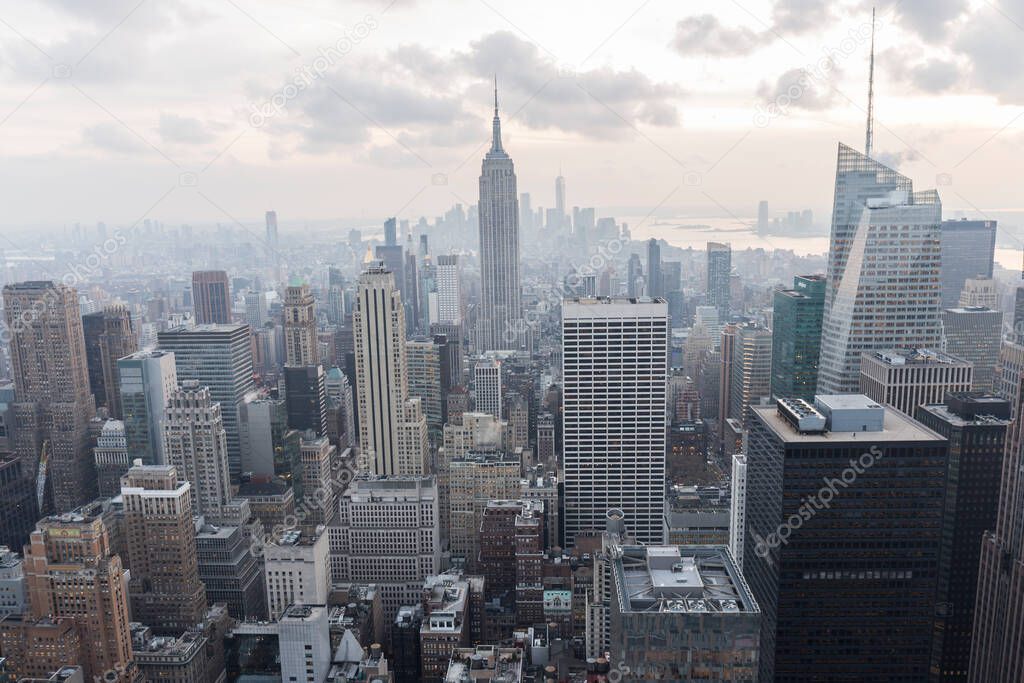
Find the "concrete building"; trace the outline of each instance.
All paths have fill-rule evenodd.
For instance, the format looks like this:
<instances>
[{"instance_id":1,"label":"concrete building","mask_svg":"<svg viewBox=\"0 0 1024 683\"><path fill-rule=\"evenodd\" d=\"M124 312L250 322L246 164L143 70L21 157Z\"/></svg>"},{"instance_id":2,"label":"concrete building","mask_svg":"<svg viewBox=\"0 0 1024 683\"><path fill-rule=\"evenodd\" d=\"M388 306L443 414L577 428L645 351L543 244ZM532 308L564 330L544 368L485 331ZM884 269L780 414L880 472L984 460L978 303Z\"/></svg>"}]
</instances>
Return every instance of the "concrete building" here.
<instances>
[{"instance_id":1,"label":"concrete building","mask_svg":"<svg viewBox=\"0 0 1024 683\"><path fill-rule=\"evenodd\" d=\"M320 363L317 338L317 323L315 311L315 300L307 284L287 286L283 305L286 365L295 367L314 366Z\"/></svg>"},{"instance_id":2,"label":"concrete building","mask_svg":"<svg viewBox=\"0 0 1024 683\"><path fill-rule=\"evenodd\" d=\"M120 479L128 470L131 466L124 423L119 420L105 420L93 450L93 457L96 471L98 492L101 497L110 497L118 495L120 488Z\"/></svg>"},{"instance_id":3,"label":"concrete building","mask_svg":"<svg viewBox=\"0 0 1024 683\"><path fill-rule=\"evenodd\" d=\"M120 384L120 396L126 443L132 458L141 458L144 464L164 464L162 429L160 424L172 393L177 389L178 381L174 353L148 349L119 358L116 362Z\"/></svg>"},{"instance_id":4,"label":"concrete building","mask_svg":"<svg viewBox=\"0 0 1024 683\"><path fill-rule=\"evenodd\" d=\"M425 613L419 632L420 637L421 679L425 683L443 683L452 653L457 648L464 647L474 641L470 628L470 584L455 574L442 574L429 577L424 581L422 601Z\"/></svg>"},{"instance_id":5,"label":"concrete building","mask_svg":"<svg viewBox=\"0 0 1024 683\"><path fill-rule=\"evenodd\" d=\"M631 299L583 299L563 301L562 318L563 431L563 453L565 489L564 541L571 546L578 532L603 528L604 515L609 507L619 507L629 515L638 540L653 543L661 541L664 500L669 330L668 308L663 300Z\"/></svg>"},{"instance_id":6,"label":"concrete building","mask_svg":"<svg viewBox=\"0 0 1024 683\"><path fill-rule=\"evenodd\" d=\"M191 631L175 636L157 636L148 625L133 621L131 630L133 659L148 683L206 683L209 663L208 650L213 647L202 633Z\"/></svg>"},{"instance_id":7,"label":"concrete building","mask_svg":"<svg viewBox=\"0 0 1024 683\"><path fill-rule=\"evenodd\" d=\"M907 415L914 415L919 405L941 403L946 393L971 391L973 383L973 368L970 362L941 352L927 349L895 349L865 353L860 364L860 389L862 393L874 400L894 407Z\"/></svg>"},{"instance_id":8,"label":"concrete building","mask_svg":"<svg viewBox=\"0 0 1024 683\"><path fill-rule=\"evenodd\" d=\"M197 556L199 576L205 587L209 604L225 603L232 618L239 619L267 619L266 594L262 565L253 554L254 542L240 526L216 526L204 523L196 533Z\"/></svg>"},{"instance_id":9,"label":"concrete building","mask_svg":"<svg viewBox=\"0 0 1024 683\"><path fill-rule=\"evenodd\" d=\"M500 360L493 358L484 358L477 361L474 365L474 412L489 414L500 420L502 419L502 377Z\"/></svg>"},{"instance_id":10,"label":"concrete building","mask_svg":"<svg viewBox=\"0 0 1024 683\"><path fill-rule=\"evenodd\" d=\"M19 614L26 610L27 604L27 592L23 561L21 556L6 546L0 546L0 619L6 614Z\"/></svg>"},{"instance_id":11,"label":"concrete building","mask_svg":"<svg viewBox=\"0 0 1024 683\"><path fill-rule=\"evenodd\" d=\"M514 498L521 492L521 468L519 460L509 458L499 451L471 451L448 463L447 487L448 491L448 523L441 526L449 528L448 547L452 556L464 558L468 567L476 567L479 553L479 534L484 511L490 501Z\"/></svg>"},{"instance_id":12,"label":"concrete building","mask_svg":"<svg viewBox=\"0 0 1024 683\"><path fill-rule=\"evenodd\" d=\"M732 456L732 474L730 482L731 487L729 533L729 547L738 568L743 571L746 522L747 459L745 454L737 453Z\"/></svg>"},{"instance_id":13,"label":"concrete building","mask_svg":"<svg viewBox=\"0 0 1024 683\"><path fill-rule=\"evenodd\" d=\"M329 538L325 528L310 534L297 529L290 529L277 532L264 546L264 570L266 586L266 602L270 619L279 619L288 607L294 605L326 605L331 581L329 558Z\"/></svg>"},{"instance_id":14,"label":"concrete building","mask_svg":"<svg viewBox=\"0 0 1024 683\"><path fill-rule=\"evenodd\" d=\"M90 379L90 384L97 405L108 408L110 418L121 419L120 386L118 374L118 359L138 351L138 338L129 308L121 303L107 306L101 311L83 316L83 328Z\"/></svg>"},{"instance_id":15,"label":"concrete building","mask_svg":"<svg viewBox=\"0 0 1024 683\"><path fill-rule=\"evenodd\" d=\"M282 614L277 625L278 631L282 681L301 681L305 683L325 683L332 666L333 654L330 638L328 621L329 611L326 604L297 604L289 606Z\"/></svg>"},{"instance_id":16,"label":"concrete building","mask_svg":"<svg viewBox=\"0 0 1024 683\"><path fill-rule=\"evenodd\" d=\"M226 272L221 270L212 270L208 271L194 271L192 275L192 294L196 324L201 325L213 324L226 325L232 323L231 314L232 309L230 287Z\"/></svg>"}]
</instances>

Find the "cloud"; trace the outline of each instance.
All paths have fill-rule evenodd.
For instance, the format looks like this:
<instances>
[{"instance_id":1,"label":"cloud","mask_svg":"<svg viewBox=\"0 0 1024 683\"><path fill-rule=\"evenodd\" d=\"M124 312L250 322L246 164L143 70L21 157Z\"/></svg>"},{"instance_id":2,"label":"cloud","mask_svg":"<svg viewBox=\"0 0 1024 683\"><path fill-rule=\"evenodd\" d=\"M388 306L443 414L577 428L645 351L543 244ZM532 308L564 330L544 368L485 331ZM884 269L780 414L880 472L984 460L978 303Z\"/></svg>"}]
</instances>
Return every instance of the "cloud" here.
<instances>
[{"instance_id":1,"label":"cloud","mask_svg":"<svg viewBox=\"0 0 1024 683\"><path fill-rule=\"evenodd\" d=\"M135 155L146 152L149 147L125 127L115 122L104 122L85 128L82 132L84 142L98 149L124 155Z\"/></svg>"},{"instance_id":2,"label":"cloud","mask_svg":"<svg viewBox=\"0 0 1024 683\"><path fill-rule=\"evenodd\" d=\"M774 84L764 83L759 87L757 93L765 102L778 105L781 109L796 108L810 111L828 109L836 100L836 93L830 82L826 82L803 68L794 68L781 75ZM829 73L828 78L835 78L838 73L838 67Z\"/></svg>"},{"instance_id":3,"label":"cloud","mask_svg":"<svg viewBox=\"0 0 1024 683\"><path fill-rule=\"evenodd\" d=\"M198 119L170 114L161 114L158 132L162 140L166 142L188 144L205 144L213 141L216 137L208 131L206 125Z\"/></svg>"},{"instance_id":4,"label":"cloud","mask_svg":"<svg viewBox=\"0 0 1024 683\"><path fill-rule=\"evenodd\" d=\"M819 29L835 19L831 3L821 0L778 0L773 10L774 30L780 33L802 33L812 30Z\"/></svg>"},{"instance_id":5,"label":"cloud","mask_svg":"<svg viewBox=\"0 0 1024 683\"><path fill-rule=\"evenodd\" d=\"M745 27L729 28L722 25L714 15L705 14L686 18L677 22L675 35L671 45L678 53L685 56L694 55L707 55L721 57L737 57L747 55L769 43L776 37L766 32L757 32Z\"/></svg>"},{"instance_id":6,"label":"cloud","mask_svg":"<svg viewBox=\"0 0 1024 683\"><path fill-rule=\"evenodd\" d=\"M951 25L970 10L970 0L891 0L888 4L880 7L879 12L883 17L889 12L894 12L895 20L902 28L918 35L927 42L936 43L942 41L948 37Z\"/></svg>"}]
</instances>

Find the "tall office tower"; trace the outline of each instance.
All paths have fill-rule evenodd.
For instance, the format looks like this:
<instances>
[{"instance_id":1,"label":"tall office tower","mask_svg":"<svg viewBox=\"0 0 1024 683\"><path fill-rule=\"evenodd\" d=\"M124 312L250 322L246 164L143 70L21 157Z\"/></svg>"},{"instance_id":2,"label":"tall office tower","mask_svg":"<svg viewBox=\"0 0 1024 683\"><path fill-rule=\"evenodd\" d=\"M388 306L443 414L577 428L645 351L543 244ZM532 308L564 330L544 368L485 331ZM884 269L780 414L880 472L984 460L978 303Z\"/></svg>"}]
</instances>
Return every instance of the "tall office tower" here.
<instances>
[{"instance_id":1,"label":"tall office tower","mask_svg":"<svg viewBox=\"0 0 1024 683\"><path fill-rule=\"evenodd\" d=\"M736 344L740 323L725 325L722 329L720 341L718 371L719 376L718 389L718 409L717 414L720 439L724 438L726 427L726 422L732 415L733 400L732 395L733 385L732 381L733 369L736 359Z\"/></svg>"},{"instance_id":2,"label":"tall office tower","mask_svg":"<svg viewBox=\"0 0 1024 683\"><path fill-rule=\"evenodd\" d=\"M332 610L325 604L305 603L288 607L281 615L277 625L279 649L281 660L281 681L303 680L312 683L323 683L328 680L332 667L332 634L329 622ZM339 647L339 655L348 651Z\"/></svg>"},{"instance_id":3,"label":"tall office tower","mask_svg":"<svg viewBox=\"0 0 1024 683\"><path fill-rule=\"evenodd\" d=\"M437 286L438 308L438 322L460 325L462 321L462 298L458 254L437 256Z\"/></svg>"},{"instance_id":4,"label":"tall office tower","mask_svg":"<svg viewBox=\"0 0 1024 683\"><path fill-rule=\"evenodd\" d=\"M165 464L174 466L179 476L190 482L193 507L197 514L217 518L222 517L231 499L231 493L227 454L227 444L221 405L213 401L211 391L194 380L184 380L180 389L171 394L163 422Z\"/></svg>"},{"instance_id":5,"label":"tall office tower","mask_svg":"<svg viewBox=\"0 0 1024 683\"><path fill-rule=\"evenodd\" d=\"M83 316L83 329L85 333L86 354L89 365L90 386L94 394L97 406L104 406L108 408L111 417L120 419L121 411L117 363L118 359L131 354L138 350L138 339L129 309L121 303L105 307L103 311Z\"/></svg>"},{"instance_id":6,"label":"tall office tower","mask_svg":"<svg viewBox=\"0 0 1024 683\"><path fill-rule=\"evenodd\" d=\"M941 204L936 191L914 193L911 180L847 146L840 144L838 157L819 371L819 394L849 393L857 391L861 353L897 347L938 348L941 342L940 302L941 298Z\"/></svg>"},{"instance_id":7,"label":"tall office tower","mask_svg":"<svg viewBox=\"0 0 1024 683\"><path fill-rule=\"evenodd\" d=\"M663 279L661 257L661 250L657 240L652 238L647 241L647 296L654 297L660 297L664 295Z\"/></svg>"},{"instance_id":8,"label":"tall office tower","mask_svg":"<svg viewBox=\"0 0 1024 683\"><path fill-rule=\"evenodd\" d=\"M633 298L639 297L644 295L643 269L639 255L634 253L629 256L627 264L627 270L626 293L628 297Z\"/></svg>"},{"instance_id":9,"label":"tall office tower","mask_svg":"<svg viewBox=\"0 0 1024 683\"><path fill-rule=\"evenodd\" d=\"M758 202L757 223L758 234L765 234L770 226L770 219L769 204L765 199Z\"/></svg>"},{"instance_id":10,"label":"tall office tower","mask_svg":"<svg viewBox=\"0 0 1024 683\"><path fill-rule=\"evenodd\" d=\"M239 620L267 618L264 581L261 561L252 552L259 549L250 536L248 529L238 526L216 526L206 523L196 533L197 550L200 578L206 587L208 601L212 604L225 603L231 616Z\"/></svg>"},{"instance_id":11,"label":"tall office tower","mask_svg":"<svg viewBox=\"0 0 1024 683\"><path fill-rule=\"evenodd\" d=\"M729 547L738 568L743 569L746 522L747 458L745 454L737 453L732 456L729 538Z\"/></svg>"},{"instance_id":12,"label":"tall office tower","mask_svg":"<svg viewBox=\"0 0 1024 683\"><path fill-rule=\"evenodd\" d=\"M995 281L991 278L968 278L965 283L959 299L959 306L966 307L982 306L995 309L999 307L999 300L1000 296Z\"/></svg>"},{"instance_id":13,"label":"tall office tower","mask_svg":"<svg viewBox=\"0 0 1024 683\"><path fill-rule=\"evenodd\" d=\"M883 407L863 395L817 396L815 407L799 399L780 399L776 407L754 407L749 430L744 574L762 611L760 681L831 681L839 670L850 680L927 680L942 542L942 523L948 452L947 440L894 409Z\"/></svg>"},{"instance_id":14,"label":"tall office tower","mask_svg":"<svg viewBox=\"0 0 1024 683\"><path fill-rule=\"evenodd\" d=\"M476 569L479 551L479 533L484 511L489 501L516 498L521 488L521 465L519 461L499 451L472 451L448 463L448 510L442 510L440 514L448 516L448 523L442 523L442 528L449 528L448 545L451 555L463 558L467 567Z\"/></svg>"},{"instance_id":15,"label":"tall office tower","mask_svg":"<svg viewBox=\"0 0 1024 683\"><path fill-rule=\"evenodd\" d=\"M548 412L544 412L537 417L536 428L536 456L537 462L549 467L555 463L556 452L556 436L554 416Z\"/></svg>"},{"instance_id":16,"label":"tall office tower","mask_svg":"<svg viewBox=\"0 0 1024 683\"><path fill-rule=\"evenodd\" d=\"M177 388L178 384L174 353L159 350L137 352L121 358L117 361L119 377L125 439L127 448L133 458L139 458L147 465L164 464L162 430L160 425L170 396Z\"/></svg>"},{"instance_id":17,"label":"tall office tower","mask_svg":"<svg viewBox=\"0 0 1024 683\"><path fill-rule=\"evenodd\" d=\"M519 211L521 228L528 233L533 232L535 228L534 221L533 211L531 203L531 197L529 193L521 193L519 196Z\"/></svg>"},{"instance_id":18,"label":"tall office tower","mask_svg":"<svg viewBox=\"0 0 1024 683\"><path fill-rule=\"evenodd\" d=\"M730 380L730 403L729 416L745 424L749 416L750 408L770 396L773 336L771 330L755 323L744 323L737 326Z\"/></svg>"},{"instance_id":19,"label":"tall office tower","mask_svg":"<svg viewBox=\"0 0 1024 683\"><path fill-rule=\"evenodd\" d=\"M120 494L121 478L131 467L131 460L127 446L124 423L119 420L106 420L103 424L95 445L93 452L97 481L97 489L100 497L113 497Z\"/></svg>"},{"instance_id":20,"label":"tall office tower","mask_svg":"<svg viewBox=\"0 0 1024 683\"><path fill-rule=\"evenodd\" d=\"M332 479L340 462L338 451L326 437L314 437L308 432L300 441L300 458L302 465L301 479L302 509L299 516L303 529L311 530L328 522L337 508L337 498L340 492L336 489L337 483Z\"/></svg>"},{"instance_id":21,"label":"tall office tower","mask_svg":"<svg viewBox=\"0 0 1024 683\"><path fill-rule=\"evenodd\" d=\"M266 293L261 291L248 291L244 295L246 321L254 331L261 329L267 323L269 315L269 308Z\"/></svg>"},{"instance_id":22,"label":"tall office tower","mask_svg":"<svg viewBox=\"0 0 1024 683\"><path fill-rule=\"evenodd\" d=\"M166 465L143 465L139 459L122 479L120 491L124 507L124 529L130 572L129 592L132 618L147 625L157 634L177 636L201 623L207 609L205 587L199 578L192 504L189 481L179 481L177 469Z\"/></svg>"},{"instance_id":23,"label":"tall office tower","mask_svg":"<svg viewBox=\"0 0 1024 683\"><path fill-rule=\"evenodd\" d=\"M952 308L957 306L966 281L971 278L991 278L993 274L993 267L997 228L997 221L960 219L941 221L941 307Z\"/></svg>"},{"instance_id":24,"label":"tall office tower","mask_svg":"<svg viewBox=\"0 0 1024 683\"><path fill-rule=\"evenodd\" d=\"M563 454L565 485L564 542L573 545L577 532L603 528L606 512L611 507L622 509L632 521L631 527L637 539L646 543L661 542L664 503L667 393L670 327L667 305L664 300L594 299L564 301L562 330L563 400Z\"/></svg>"},{"instance_id":25,"label":"tall office tower","mask_svg":"<svg viewBox=\"0 0 1024 683\"><path fill-rule=\"evenodd\" d=\"M732 271L731 256L731 244L708 242L707 247L707 272L706 301L709 306L713 306L718 310L720 322L724 323L728 321L732 306L731 287L730 279Z\"/></svg>"},{"instance_id":26,"label":"tall office tower","mask_svg":"<svg viewBox=\"0 0 1024 683\"><path fill-rule=\"evenodd\" d=\"M326 374L322 366L318 364L305 366L288 366L284 367L285 396L288 419L288 424L291 428L303 431L312 429L317 435L326 436L328 427L328 404L326 390Z\"/></svg>"},{"instance_id":27,"label":"tall office tower","mask_svg":"<svg viewBox=\"0 0 1024 683\"><path fill-rule=\"evenodd\" d=\"M1004 456L1005 437L1010 424L1010 405L1006 400L982 393L948 393L943 403L918 406L915 417L917 421L946 438L950 443L949 466L946 484L942 555L940 565L931 670L940 674L936 680L966 682L970 666L973 623L981 550L978 539L997 526L998 498L992 494L999 489Z\"/></svg>"},{"instance_id":28,"label":"tall office tower","mask_svg":"<svg viewBox=\"0 0 1024 683\"><path fill-rule=\"evenodd\" d=\"M406 280L401 288L403 295L403 304L406 310L407 330L415 331L420 320L419 305L419 280L416 254L410 233L405 256L404 276Z\"/></svg>"},{"instance_id":29,"label":"tall office tower","mask_svg":"<svg viewBox=\"0 0 1024 683\"><path fill-rule=\"evenodd\" d=\"M390 272L377 263L360 275L356 308L353 315L355 346L356 388L358 407L361 457L366 459L373 472L380 475L425 474L427 467L427 427L420 400L409 398L407 366L405 347L405 318L400 296Z\"/></svg>"},{"instance_id":30,"label":"tall office tower","mask_svg":"<svg viewBox=\"0 0 1024 683\"><path fill-rule=\"evenodd\" d=\"M441 348L431 340L420 337L406 342L406 347L409 393L411 397L420 399L431 439L435 443L439 440L443 426L444 401L443 396L441 370Z\"/></svg>"},{"instance_id":31,"label":"tall office tower","mask_svg":"<svg viewBox=\"0 0 1024 683\"><path fill-rule=\"evenodd\" d=\"M211 324L218 324L227 325L231 323L231 298L229 281L226 272L221 270L193 271L193 299L196 323L200 325Z\"/></svg>"},{"instance_id":32,"label":"tall office tower","mask_svg":"<svg viewBox=\"0 0 1024 683\"><path fill-rule=\"evenodd\" d=\"M893 349L889 350L865 353L860 365L860 388L862 393L874 400L891 406L907 415L914 416L919 405L941 403L946 393L970 391L973 383L973 369L970 362L944 353L923 349Z\"/></svg>"},{"instance_id":33,"label":"tall office tower","mask_svg":"<svg viewBox=\"0 0 1024 683\"><path fill-rule=\"evenodd\" d=\"M384 242L386 246L394 246L398 245L397 221L395 217L390 217L384 221Z\"/></svg>"},{"instance_id":34,"label":"tall office tower","mask_svg":"<svg viewBox=\"0 0 1024 683\"><path fill-rule=\"evenodd\" d=\"M252 344L248 325L203 325L191 328L182 326L158 333L158 345L161 350L174 352L178 381L195 380L209 389L212 401L220 404L227 438L228 460L232 476L237 477L241 471L241 459L238 420L238 407L246 395L254 389Z\"/></svg>"},{"instance_id":35,"label":"tall office tower","mask_svg":"<svg viewBox=\"0 0 1024 683\"><path fill-rule=\"evenodd\" d=\"M982 307L947 308L942 313L945 352L970 362L973 367L973 381L972 388L976 391L994 391L995 369L998 363L1002 334L1003 312Z\"/></svg>"},{"instance_id":36,"label":"tall office tower","mask_svg":"<svg viewBox=\"0 0 1024 683\"><path fill-rule=\"evenodd\" d=\"M554 227L558 229L562 229L570 227L567 223L568 221L566 209L565 188L565 179L560 173L555 180L555 206L554 210L557 216L558 224ZM496 116L497 114L497 105L496 107Z\"/></svg>"},{"instance_id":37,"label":"tall office tower","mask_svg":"<svg viewBox=\"0 0 1024 683\"><path fill-rule=\"evenodd\" d=\"M991 681L1018 681L1024 678L1024 643L1019 635L1024 631L1024 517L1020 513L1024 494L1024 479L1021 475L1024 453L1024 420L1019 419L1023 408L1021 402L1024 392L1019 387L1014 391L1015 417L1005 443L996 524L988 526L982 538L976 599L973 612L974 620L970 669L968 680L972 683L987 683ZM1018 374L1018 386L1023 378Z\"/></svg>"},{"instance_id":38,"label":"tall office tower","mask_svg":"<svg viewBox=\"0 0 1024 683\"><path fill-rule=\"evenodd\" d=\"M1015 335L1011 334L1002 341L999 358L994 379L994 393L1010 401L1015 419L1022 386L1021 381L1024 377L1024 340L1014 340Z\"/></svg>"},{"instance_id":39,"label":"tall office tower","mask_svg":"<svg viewBox=\"0 0 1024 683\"><path fill-rule=\"evenodd\" d=\"M327 372L325 382L328 404L328 434L331 435L332 428L338 432L336 436L345 435L346 446L356 446L355 411L352 387L345 373L339 368L335 367ZM336 426L332 426L332 420L336 420Z\"/></svg>"},{"instance_id":40,"label":"tall office tower","mask_svg":"<svg viewBox=\"0 0 1024 683\"><path fill-rule=\"evenodd\" d=\"M16 399L10 410L14 426L14 454L24 461L23 474L44 486L36 489L39 508L67 512L90 500L94 494L94 472L89 450L88 424L96 411L89 384L83 332L76 290L47 281L35 281L6 285L3 291L4 305Z\"/></svg>"},{"instance_id":41,"label":"tall office tower","mask_svg":"<svg viewBox=\"0 0 1024 683\"><path fill-rule=\"evenodd\" d=\"M518 349L523 335L520 281L519 246L519 224L515 170L512 159L502 147L496 88L495 91L495 111L492 129L492 146L483 161L479 185L479 215L481 290L480 323L477 350Z\"/></svg>"},{"instance_id":42,"label":"tall office tower","mask_svg":"<svg viewBox=\"0 0 1024 683\"><path fill-rule=\"evenodd\" d=\"M266 231L265 240L267 248L272 251L277 249L279 242L277 211L271 210L265 212L265 219Z\"/></svg>"},{"instance_id":43,"label":"tall office tower","mask_svg":"<svg viewBox=\"0 0 1024 683\"><path fill-rule=\"evenodd\" d=\"M290 605L326 605L330 587L329 540L326 529L313 530L286 529L277 533L263 548L264 571L266 584L266 603L271 620L279 619Z\"/></svg>"},{"instance_id":44,"label":"tall office tower","mask_svg":"<svg viewBox=\"0 0 1024 683\"><path fill-rule=\"evenodd\" d=\"M776 397L793 397L811 401L817 386L825 287L825 277L820 275L795 276L793 289L776 290L774 294L772 328L773 332L771 394Z\"/></svg>"},{"instance_id":45,"label":"tall office tower","mask_svg":"<svg viewBox=\"0 0 1024 683\"><path fill-rule=\"evenodd\" d=\"M314 298L307 284L287 286L283 309L286 355L286 366L305 366L316 365L319 361L315 307Z\"/></svg>"},{"instance_id":46,"label":"tall office tower","mask_svg":"<svg viewBox=\"0 0 1024 683\"><path fill-rule=\"evenodd\" d=\"M21 548L27 541L38 515L36 502L33 472L29 471L28 461L23 458L0 456L0 544L13 548Z\"/></svg>"},{"instance_id":47,"label":"tall office tower","mask_svg":"<svg viewBox=\"0 0 1024 683\"><path fill-rule=\"evenodd\" d=\"M340 517L337 526L330 526L332 578L334 582L375 583L379 589L382 601L385 623L391 623L401 606L419 604L424 578L440 572L439 516L436 485L432 477L388 477L364 478L356 477L339 500Z\"/></svg>"},{"instance_id":48,"label":"tall office tower","mask_svg":"<svg viewBox=\"0 0 1024 683\"><path fill-rule=\"evenodd\" d=\"M464 457L472 451L507 451L505 438L507 425L491 415L474 412L465 412L459 417L457 422L446 422L443 431L443 443L437 452L435 471L440 513L441 536L446 542L449 538L450 506L450 464L455 461Z\"/></svg>"},{"instance_id":49,"label":"tall office tower","mask_svg":"<svg viewBox=\"0 0 1024 683\"><path fill-rule=\"evenodd\" d=\"M77 662L88 680L103 680L112 683L129 683L136 679L136 669L131 657L129 602L127 593L128 575L119 555L112 550L110 532L101 517L84 509L77 513L48 517L39 521L26 549L24 567L32 616L37 619L67 620L73 623L82 647L82 659Z\"/></svg>"},{"instance_id":50,"label":"tall office tower","mask_svg":"<svg viewBox=\"0 0 1024 683\"><path fill-rule=\"evenodd\" d=\"M502 418L502 375L501 362L493 358L484 358L477 361L474 366L474 400L475 412L492 415L499 420Z\"/></svg>"}]
</instances>

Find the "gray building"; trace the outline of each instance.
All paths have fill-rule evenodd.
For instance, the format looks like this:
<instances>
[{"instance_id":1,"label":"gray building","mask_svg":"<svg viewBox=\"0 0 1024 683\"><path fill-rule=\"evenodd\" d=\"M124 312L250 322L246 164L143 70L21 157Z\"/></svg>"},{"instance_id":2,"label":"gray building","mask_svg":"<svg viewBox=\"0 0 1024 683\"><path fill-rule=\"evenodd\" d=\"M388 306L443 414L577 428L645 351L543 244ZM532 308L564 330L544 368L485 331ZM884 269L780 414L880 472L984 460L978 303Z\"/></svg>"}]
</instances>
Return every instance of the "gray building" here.
<instances>
[{"instance_id":1,"label":"gray building","mask_svg":"<svg viewBox=\"0 0 1024 683\"><path fill-rule=\"evenodd\" d=\"M730 279L732 270L731 261L731 246L727 244L708 242L707 247L707 304L716 308L719 314L719 321L724 323L728 320L731 309L731 284Z\"/></svg>"},{"instance_id":2,"label":"gray building","mask_svg":"<svg viewBox=\"0 0 1024 683\"><path fill-rule=\"evenodd\" d=\"M142 458L144 465L164 464L162 431L160 427L169 398L177 387L178 381L174 353L157 350L138 352L117 360L125 437L131 458Z\"/></svg>"},{"instance_id":3,"label":"gray building","mask_svg":"<svg viewBox=\"0 0 1024 683\"><path fill-rule=\"evenodd\" d=\"M996 220L944 220L941 225L941 288L943 309L956 307L960 299L961 292L967 279L980 277L991 278L993 274L993 265L997 226Z\"/></svg>"},{"instance_id":4,"label":"gray building","mask_svg":"<svg viewBox=\"0 0 1024 683\"><path fill-rule=\"evenodd\" d=\"M973 389L977 391L993 391L995 370L999 361L1003 316L1003 312L983 307L961 307L947 309L942 312L943 327L945 343L945 351L970 362L973 366Z\"/></svg>"}]
</instances>

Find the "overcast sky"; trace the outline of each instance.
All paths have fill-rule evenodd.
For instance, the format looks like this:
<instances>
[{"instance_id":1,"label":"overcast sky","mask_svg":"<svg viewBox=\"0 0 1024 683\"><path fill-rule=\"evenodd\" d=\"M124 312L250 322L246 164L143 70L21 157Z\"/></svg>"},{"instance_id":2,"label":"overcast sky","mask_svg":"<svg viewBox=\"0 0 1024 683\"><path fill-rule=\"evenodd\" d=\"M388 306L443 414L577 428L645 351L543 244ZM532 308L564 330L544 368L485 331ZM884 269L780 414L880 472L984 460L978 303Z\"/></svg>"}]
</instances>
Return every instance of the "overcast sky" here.
<instances>
[{"instance_id":1,"label":"overcast sky","mask_svg":"<svg viewBox=\"0 0 1024 683\"><path fill-rule=\"evenodd\" d=\"M505 145L516 161L520 190L532 192L534 207L553 204L553 178L562 168L570 205L651 208L749 216L762 197L778 210L805 208L829 212L837 141L863 147L871 3L804 0L239 0L1 0L0 10L0 182L4 225L132 222L144 215L170 222L250 220L272 207L286 221L355 217L436 215L457 201L476 202L479 163L490 129L492 75L498 73ZM875 149L878 157L899 166L921 189L939 184L946 208L985 212L1020 209L1024 112L1024 0L885 0L878 3Z\"/></svg>"}]
</instances>

